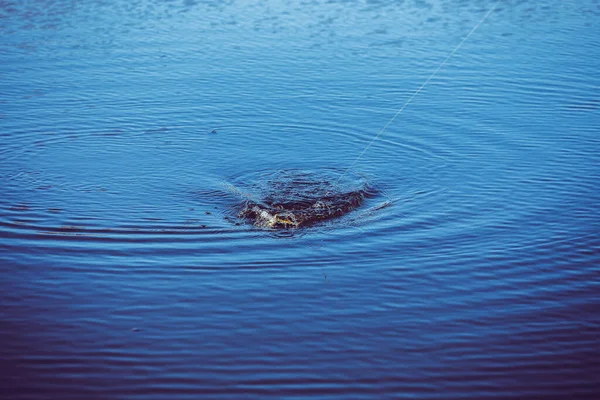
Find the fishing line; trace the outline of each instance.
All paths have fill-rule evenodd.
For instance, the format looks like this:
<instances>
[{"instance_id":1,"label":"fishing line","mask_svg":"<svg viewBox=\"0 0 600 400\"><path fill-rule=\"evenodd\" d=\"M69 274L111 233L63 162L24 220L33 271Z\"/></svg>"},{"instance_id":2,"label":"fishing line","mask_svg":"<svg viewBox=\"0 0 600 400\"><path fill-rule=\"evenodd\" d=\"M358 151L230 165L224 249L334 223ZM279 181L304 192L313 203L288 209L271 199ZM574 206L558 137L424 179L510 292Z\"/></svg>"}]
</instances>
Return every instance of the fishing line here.
<instances>
[{"instance_id":1,"label":"fishing line","mask_svg":"<svg viewBox=\"0 0 600 400\"><path fill-rule=\"evenodd\" d=\"M358 156L340 176L334 185L338 185L341 180L358 162L367 151L397 117L413 100L437 74L462 46L466 41L483 23L494 10L500 1L501 0L496 0L492 7L490 9L484 16L461 41L424 82L408 99L388 122L383 127L361 152Z\"/></svg>"},{"instance_id":2,"label":"fishing line","mask_svg":"<svg viewBox=\"0 0 600 400\"><path fill-rule=\"evenodd\" d=\"M429 83L470 37L485 21L494 10L500 1L501 0L496 0L491 8L486 13L483 17L460 42L446 57L423 83L404 103L392 117L379 131L343 173L338 178L332 186L338 186L343 177L351 170L352 170L368 150L390 125ZM240 190L232 186L232 189L236 192L250 199L253 199L251 195ZM327 190L325 194L319 197L317 203L332 193L331 190Z\"/></svg>"}]
</instances>

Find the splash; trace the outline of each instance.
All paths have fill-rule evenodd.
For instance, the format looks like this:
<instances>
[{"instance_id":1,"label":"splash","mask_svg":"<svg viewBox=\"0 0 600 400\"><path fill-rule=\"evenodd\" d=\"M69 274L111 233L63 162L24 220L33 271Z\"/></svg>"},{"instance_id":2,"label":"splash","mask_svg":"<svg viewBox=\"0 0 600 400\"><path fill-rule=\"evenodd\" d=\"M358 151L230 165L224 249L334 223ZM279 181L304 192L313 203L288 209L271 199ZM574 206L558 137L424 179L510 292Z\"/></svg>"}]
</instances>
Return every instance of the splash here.
<instances>
[{"instance_id":1,"label":"splash","mask_svg":"<svg viewBox=\"0 0 600 400\"><path fill-rule=\"evenodd\" d=\"M365 181L349 180L340 183L335 181L339 175L325 172L317 173L309 171L296 170L278 172L269 176L260 184L256 195L247 196L241 206L238 217L249 221L258 227L272 229L289 229L312 225L321 221L340 217L356 209L363 204L365 198L369 193L369 188Z\"/></svg>"}]
</instances>

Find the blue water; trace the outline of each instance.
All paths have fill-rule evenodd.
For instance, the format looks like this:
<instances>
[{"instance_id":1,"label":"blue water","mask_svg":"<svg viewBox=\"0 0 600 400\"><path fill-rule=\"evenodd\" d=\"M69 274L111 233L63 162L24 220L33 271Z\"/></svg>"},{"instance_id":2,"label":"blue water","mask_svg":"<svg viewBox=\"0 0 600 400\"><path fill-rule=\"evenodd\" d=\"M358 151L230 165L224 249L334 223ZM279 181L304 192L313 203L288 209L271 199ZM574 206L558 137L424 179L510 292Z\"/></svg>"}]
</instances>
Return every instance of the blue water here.
<instances>
[{"instance_id":1,"label":"blue water","mask_svg":"<svg viewBox=\"0 0 600 400\"><path fill-rule=\"evenodd\" d=\"M375 194L349 214L310 227L284 231L258 228L236 216L247 196L260 196L269 190L269 176L301 170L319 176L342 173L495 3L488 1L443 0L262 2L173 0L0 1L0 348L2 397L7 399L388 398L557 398L597 398L600 369L600 2L596 1L501 1L491 14L347 173L368 182Z\"/></svg>"}]
</instances>

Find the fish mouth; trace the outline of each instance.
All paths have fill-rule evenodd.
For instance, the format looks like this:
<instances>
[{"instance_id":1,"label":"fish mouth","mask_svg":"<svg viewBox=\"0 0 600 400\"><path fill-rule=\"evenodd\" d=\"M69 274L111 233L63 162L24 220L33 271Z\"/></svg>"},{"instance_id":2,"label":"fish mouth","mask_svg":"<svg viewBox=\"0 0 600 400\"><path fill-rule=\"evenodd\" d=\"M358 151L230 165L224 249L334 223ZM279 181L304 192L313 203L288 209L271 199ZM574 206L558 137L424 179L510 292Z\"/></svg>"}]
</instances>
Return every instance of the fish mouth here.
<instances>
[{"instance_id":1,"label":"fish mouth","mask_svg":"<svg viewBox=\"0 0 600 400\"><path fill-rule=\"evenodd\" d=\"M297 218L295 214L287 211L278 212L274 210L266 209L262 208L257 205L252 205L249 209L245 209L240 212L239 217L253 220L254 225L261 228L283 229L290 228L297 228L302 224L303 220Z\"/></svg>"}]
</instances>

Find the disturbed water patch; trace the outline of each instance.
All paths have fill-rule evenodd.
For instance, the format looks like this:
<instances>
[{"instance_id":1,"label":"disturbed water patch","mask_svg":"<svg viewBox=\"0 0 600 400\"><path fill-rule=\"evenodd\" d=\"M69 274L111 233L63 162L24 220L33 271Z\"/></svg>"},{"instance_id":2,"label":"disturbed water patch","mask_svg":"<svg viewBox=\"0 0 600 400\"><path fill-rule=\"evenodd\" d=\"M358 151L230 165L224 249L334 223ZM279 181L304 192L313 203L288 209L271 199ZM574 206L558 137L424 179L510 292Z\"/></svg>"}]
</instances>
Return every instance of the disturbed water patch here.
<instances>
[{"instance_id":1,"label":"disturbed water patch","mask_svg":"<svg viewBox=\"0 0 600 400\"><path fill-rule=\"evenodd\" d=\"M288 201L280 203L269 200L261 202L247 201L245 207L239 212L239 217L248 219L254 222L255 226L269 228L295 228L310 225L323 220L335 218L343 215L353 210L362 204L365 195L360 191L354 192L338 193L312 199L309 201Z\"/></svg>"},{"instance_id":2,"label":"disturbed water patch","mask_svg":"<svg viewBox=\"0 0 600 400\"><path fill-rule=\"evenodd\" d=\"M260 173L253 177L246 177L245 182L249 178L256 180L251 184L243 183L243 190L238 191L244 197L238 208L237 217L250 223L260 228L275 229L289 229L310 226L323 221L338 218L359 208L364 202L366 197L371 197L375 194L375 190L364 178L344 175L339 171L331 170L314 171L308 170L284 170L273 173Z\"/></svg>"}]
</instances>

